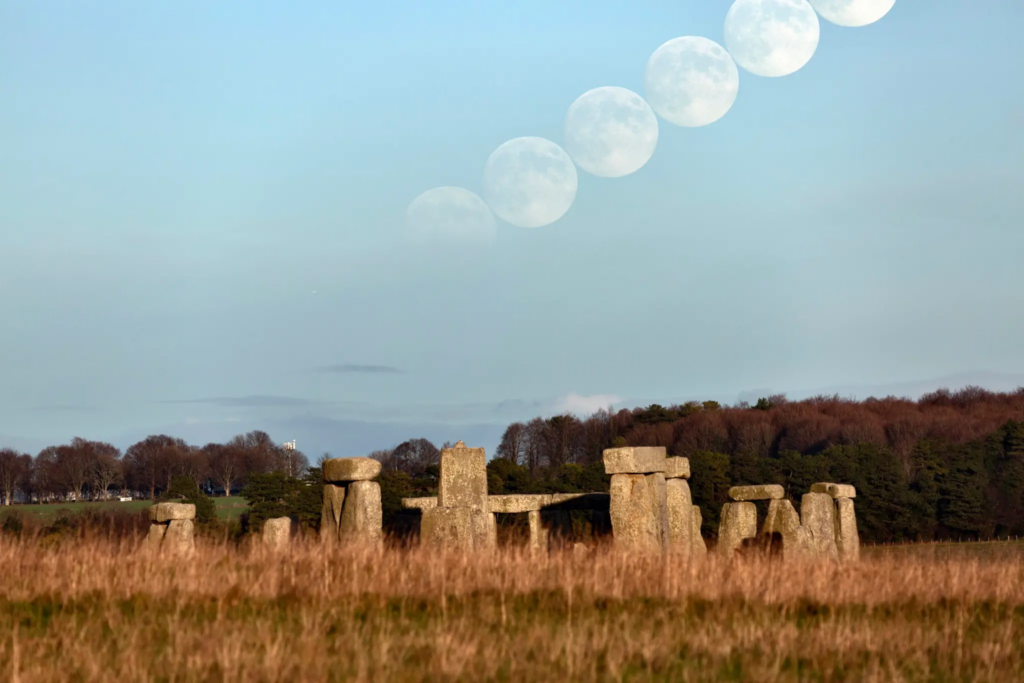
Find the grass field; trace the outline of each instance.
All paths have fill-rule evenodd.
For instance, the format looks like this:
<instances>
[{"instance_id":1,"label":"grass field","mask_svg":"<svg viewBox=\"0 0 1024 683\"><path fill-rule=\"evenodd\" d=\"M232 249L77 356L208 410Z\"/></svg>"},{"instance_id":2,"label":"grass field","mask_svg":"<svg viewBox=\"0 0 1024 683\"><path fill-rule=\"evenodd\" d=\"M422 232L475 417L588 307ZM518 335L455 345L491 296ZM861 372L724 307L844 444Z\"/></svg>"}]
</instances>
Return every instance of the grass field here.
<instances>
[{"instance_id":1,"label":"grass field","mask_svg":"<svg viewBox=\"0 0 1024 683\"><path fill-rule=\"evenodd\" d=\"M259 546L203 543L192 560L176 561L141 553L135 543L73 540L54 547L0 538L0 677L21 682L63 680L270 681L282 680L481 681L1024 681L1024 562L1018 549L974 558L869 551L861 562L845 565L785 563L758 557L724 563L712 557L695 563L600 550L585 559L562 553L536 558L512 550L469 556L410 551L323 547L299 542L286 554L272 555Z\"/></svg>"},{"instance_id":2,"label":"grass field","mask_svg":"<svg viewBox=\"0 0 1024 683\"><path fill-rule=\"evenodd\" d=\"M153 503L148 500L134 500L125 502L114 501L96 502L77 502L53 504L32 504L11 506L10 508L0 508L0 517L6 512L16 511L26 515L32 515L43 520L55 518L61 510L77 513L89 509L105 509L124 510L132 512L150 507ZM242 514L248 508L245 499L237 496L214 498L217 509L217 515L219 519L226 520L235 518Z\"/></svg>"}]
</instances>

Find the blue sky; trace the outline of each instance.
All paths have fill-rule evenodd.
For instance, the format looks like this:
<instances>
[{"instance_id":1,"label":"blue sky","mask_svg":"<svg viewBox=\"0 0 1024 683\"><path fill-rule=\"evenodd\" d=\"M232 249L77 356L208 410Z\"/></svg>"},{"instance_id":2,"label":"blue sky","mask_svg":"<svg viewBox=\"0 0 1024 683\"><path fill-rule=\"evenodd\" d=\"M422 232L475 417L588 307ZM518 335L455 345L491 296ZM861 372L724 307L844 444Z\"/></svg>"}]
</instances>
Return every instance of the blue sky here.
<instances>
[{"instance_id":1,"label":"blue sky","mask_svg":"<svg viewBox=\"0 0 1024 683\"><path fill-rule=\"evenodd\" d=\"M488 250L422 250L402 239L403 212L414 196L439 185L458 185L480 193L485 159L504 140L529 134L561 142L565 110L585 90L611 84L641 92L646 58L671 37L697 34L722 43L725 0L605 2L196 2L0 2L0 394L0 440L29 449L76 435L126 444L155 430L201 441L261 426L309 451L353 455L423 434L440 441L470 436L490 448L508 420L616 400L620 404L708 397L729 401L761 388L795 395L833 386L860 393L955 376L1010 386L1024 374L1024 192L1024 94L1022 88L1024 6L1015 0L902 0L877 24L850 30L822 22L821 45L805 68L782 79L741 73L739 98L724 119L699 130L661 124L659 147L646 167L626 178L604 179L583 174L573 208L554 225L527 231L499 222L497 241Z\"/></svg>"}]
</instances>

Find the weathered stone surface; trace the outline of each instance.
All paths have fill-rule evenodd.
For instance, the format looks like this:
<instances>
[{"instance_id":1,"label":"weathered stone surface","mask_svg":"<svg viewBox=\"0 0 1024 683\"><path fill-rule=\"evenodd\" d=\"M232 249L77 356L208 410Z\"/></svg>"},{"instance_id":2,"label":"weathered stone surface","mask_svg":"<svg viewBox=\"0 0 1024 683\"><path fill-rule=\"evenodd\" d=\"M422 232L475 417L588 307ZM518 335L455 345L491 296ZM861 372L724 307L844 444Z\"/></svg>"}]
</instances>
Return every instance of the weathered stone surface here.
<instances>
[{"instance_id":1,"label":"weathered stone surface","mask_svg":"<svg viewBox=\"0 0 1024 683\"><path fill-rule=\"evenodd\" d=\"M402 503L403 507L409 509L418 509L423 510L435 507L437 507L437 496L433 497L425 497L403 498Z\"/></svg>"},{"instance_id":2,"label":"weathered stone surface","mask_svg":"<svg viewBox=\"0 0 1024 683\"><path fill-rule=\"evenodd\" d=\"M685 457L671 457L666 459L666 464L665 475L666 479L677 479L675 478L689 479L691 473L689 459Z\"/></svg>"},{"instance_id":3,"label":"weathered stone surface","mask_svg":"<svg viewBox=\"0 0 1024 683\"><path fill-rule=\"evenodd\" d=\"M854 486L845 484L833 484L829 486L827 493L834 499L839 499L846 498L851 499L856 498L856 489Z\"/></svg>"},{"instance_id":4,"label":"weathered stone surface","mask_svg":"<svg viewBox=\"0 0 1024 683\"><path fill-rule=\"evenodd\" d=\"M693 530L692 518L693 508L691 493L687 480L680 478L674 478L666 481L669 536L669 547L676 552L681 552L687 555L692 554L693 543L691 537Z\"/></svg>"},{"instance_id":5,"label":"weathered stone surface","mask_svg":"<svg viewBox=\"0 0 1024 683\"><path fill-rule=\"evenodd\" d=\"M802 527L800 517L789 500L772 500L769 504L767 515L762 530L762 534L770 536L778 533L782 543L782 554L784 559L795 559L805 557L810 554L810 538L806 530Z\"/></svg>"},{"instance_id":6,"label":"weathered stone surface","mask_svg":"<svg viewBox=\"0 0 1024 683\"><path fill-rule=\"evenodd\" d=\"M438 506L446 508L465 507L486 511L488 509L486 459L485 448L467 448L459 442L454 448L442 449L440 460L440 475L438 497Z\"/></svg>"},{"instance_id":7,"label":"weathered stone surface","mask_svg":"<svg viewBox=\"0 0 1024 683\"><path fill-rule=\"evenodd\" d=\"M262 539L264 544L270 549L279 550L286 548L290 542L292 531L292 520L288 517L267 519L263 524L262 531Z\"/></svg>"},{"instance_id":8,"label":"weathered stone surface","mask_svg":"<svg viewBox=\"0 0 1024 683\"><path fill-rule=\"evenodd\" d=\"M729 495L732 500L739 501L774 500L782 499L785 495L784 488L780 485L753 485L751 486L737 486L729 488Z\"/></svg>"},{"instance_id":9,"label":"weathered stone surface","mask_svg":"<svg viewBox=\"0 0 1024 683\"><path fill-rule=\"evenodd\" d=\"M610 494L610 512L616 547L625 549L662 550L668 546L668 529L667 490L663 473L647 474L616 474L611 477Z\"/></svg>"},{"instance_id":10,"label":"weathered stone surface","mask_svg":"<svg viewBox=\"0 0 1024 683\"><path fill-rule=\"evenodd\" d=\"M811 493L821 493L828 494L830 487L836 485L828 482L821 482L812 484L810 490Z\"/></svg>"},{"instance_id":11,"label":"weathered stone surface","mask_svg":"<svg viewBox=\"0 0 1024 683\"><path fill-rule=\"evenodd\" d=\"M826 493L813 492L803 495L801 503L801 524L809 536L811 550L815 557L834 560L838 559L838 550L835 539L835 516L834 511L835 505L831 496Z\"/></svg>"},{"instance_id":12,"label":"weathered stone surface","mask_svg":"<svg viewBox=\"0 0 1024 683\"><path fill-rule=\"evenodd\" d=\"M323 477L325 482L344 483L358 481L368 481L374 479L380 474L382 467L380 462L371 458L360 457L352 458L337 458L324 461L323 466Z\"/></svg>"},{"instance_id":13,"label":"weathered stone surface","mask_svg":"<svg viewBox=\"0 0 1024 683\"><path fill-rule=\"evenodd\" d=\"M548 548L548 530L544 527L540 510L532 510L528 512L529 530L529 547L530 551L536 554L547 552Z\"/></svg>"},{"instance_id":14,"label":"weathered stone surface","mask_svg":"<svg viewBox=\"0 0 1024 683\"><path fill-rule=\"evenodd\" d=\"M509 495L492 495L487 498L489 511L496 513L519 513L539 510L543 507L552 504L553 496L546 494L511 494Z\"/></svg>"},{"instance_id":15,"label":"weathered stone surface","mask_svg":"<svg viewBox=\"0 0 1024 683\"><path fill-rule=\"evenodd\" d=\"M319 532L321 540L337 540L345 495L345 488L339 485L331 484L324 484L323 489L320 531Z\"/></svg>"},{"instance_id":16,"label":"weathered stone surface","mask_svg":"<svg viewBox=\"0 0 1024 683\"><path fill-rule=\"evenodd\" d=\"M692 546L691 557L705 557L707 553L707 547L702 535L702 513L699 506L695 505L692 508L691 522L692 526L691 538Z\"/></svg>"},{"instance_id":17,"label":"weathered stone surface","mask_svg":"<svg viewBox=\"0 0 1024 683\"><path fill-rule=\"evenodd\" d=\"M174 519L168 525L160 548L165 552L169 552L173 554L188 554L193 552L195 548L194 537L194 525L192 519Z\"/></svg>"},{"instance_id":18,"label":"weathered stone surface","mask_svg":"<svg viewBox=\"0 0 1024 683\"><path fill-rule=\"evenodd\" d=\"M718 542L718 553L725 558L732 558L736 550L742 547L744 539L755 537L757 532L757 513L756 506L750 502L724 503L721 513L721 518Z\"/></svg>"},{"instance_id":19,"label":"weathered stone surface","mask_svg":"<svg viewBox=\"0 0 1024 683\"><path fill-rule=\"evenodd\" d=\"M371 544L383 541L381 491L379 483L370 481L354 481L347 486L345 499L339 526L339 539L345 542L366 543Z\"/></svg>"},{"instance_id":20,"label":"weathered stone surface","mask_svg":"<svg viewBox=\"0 0 1024 683\"><path fill-rule=\"evenodd\" d=\"M844 497L836 500L836 540L840 561L854 561L859 559L860 544L854 507L854 502L851 497Z\"/></svg>"},{"instance_id":21,"label":"weathered stone surface","mask_svg":"<svg viewBox=\"0 0 1024 683\"><path fill-rule=\"evenodd\" d=\"M638 474L663 473L666 469L666 449L662 447L623 447L603 450L603 457L606 474Z\"/></svg>"},{"instance_id":22,"label":"weathered stone surface","mask_svg":"<svg viewBox=\"0 0 1024 683\"><path fill-rule=\"evenodd\" d=\"M494 514L473 508L453 508L435 507L424 509L421 524L421 543L440 549L466 551L487 550L496 547L496 520Z\"/></svg>"},{"instance_id":23,"label":"weathered stone surface","mask_svg":"<svg viewBox=\"0 0 1024 683\"><path fill-rule=\"evenodd\" d=\"M165 523L174 520L190 520L194 519L196 514L195 505L191 504L165 502L156 504L150 507L150 521L158 523Z\"/></svg>"},{"instance_id":24,"label":"weathered stone surface","mask_svg":"<svg viewBox=\"0 0 1024 683\"><path fill-rule=\"evenodd\" d=\"M590 548L583 543L577 542L572 545L574 559L583 560L589 557L590 553Z\"/></svg>"},{"instance_id":25,"label":"weathered stone surface","mask_svg":"<svg viewBox=\"0 0 1024 683\"><path fill-rule=\"evenodd\" d=\"M147 538L147 547L153 550L158 550L163 539L167 529L167 525L165 524L154 523L150 525L149 532Z\"/></svg>"}]
</instances>

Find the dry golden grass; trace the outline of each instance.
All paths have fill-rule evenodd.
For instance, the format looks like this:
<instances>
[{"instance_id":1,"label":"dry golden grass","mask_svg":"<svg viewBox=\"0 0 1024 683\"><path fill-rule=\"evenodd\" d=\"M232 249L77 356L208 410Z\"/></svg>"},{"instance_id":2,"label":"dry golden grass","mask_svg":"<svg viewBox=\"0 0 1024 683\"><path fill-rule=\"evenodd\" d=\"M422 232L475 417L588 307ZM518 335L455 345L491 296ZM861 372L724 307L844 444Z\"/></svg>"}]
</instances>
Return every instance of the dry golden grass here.
<instances>
[{"instance_id":1,"label":"dry golden grass","mask_svg":"<svg viewBox=\"0 0 1024 683\"><path fill-rule=\"evenodd\" d=\"M855 565L789 565L758 557L726 564L712 559L691 563L602 551L582 560L566 553L535 559L514 550L470 556L298 545L287 555L271 555L256 547L204 544L193 560L176 562L138 552L135 545L76 540L55 548L0 539L0 680L33 681L69 680L240 681L313 680L488 680L999 681L1024 680L1024 562L1014 556L983 560L873 556Z\"/></svg>"}]
</instances>

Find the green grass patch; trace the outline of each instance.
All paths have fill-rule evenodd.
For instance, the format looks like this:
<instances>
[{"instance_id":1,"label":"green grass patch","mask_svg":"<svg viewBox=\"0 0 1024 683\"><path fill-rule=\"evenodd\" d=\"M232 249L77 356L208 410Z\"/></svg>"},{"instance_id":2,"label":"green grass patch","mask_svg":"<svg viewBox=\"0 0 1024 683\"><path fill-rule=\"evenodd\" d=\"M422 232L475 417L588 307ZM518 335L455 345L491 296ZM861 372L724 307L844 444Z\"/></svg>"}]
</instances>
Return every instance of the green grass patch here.
<instances>
[{"instance_id":1,"label":"green grass patch","mask_svg":"<svg viewBox=\"0 0 1024 683\"><path fill-rule=\"evenodd\" d=\"M118 510L133 512L149 508L153 503L148 500L137 500L122 502L116 501L100 501L35 504L22 504L3 509L0 514L15 512L35 517L42 521L48 521L56 518L61 511L73 514L77 514L87 510ZM247 501L239 496L214 498L218 520L231 520L237 518L248 509Z\"/></svg>"}]
</instances>

